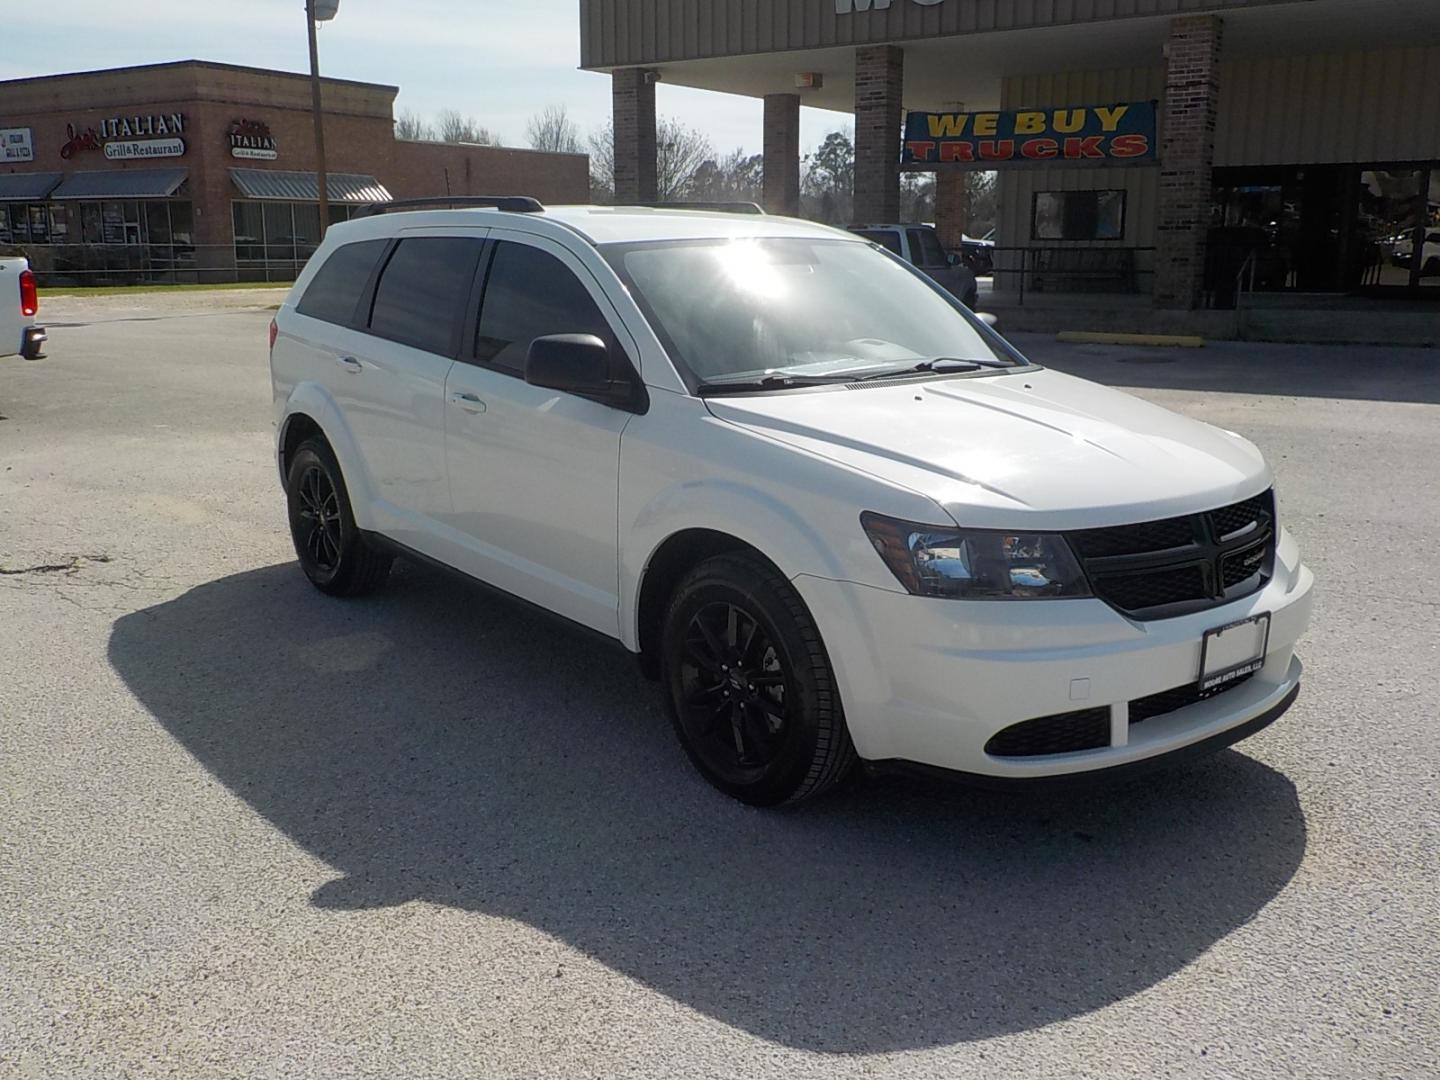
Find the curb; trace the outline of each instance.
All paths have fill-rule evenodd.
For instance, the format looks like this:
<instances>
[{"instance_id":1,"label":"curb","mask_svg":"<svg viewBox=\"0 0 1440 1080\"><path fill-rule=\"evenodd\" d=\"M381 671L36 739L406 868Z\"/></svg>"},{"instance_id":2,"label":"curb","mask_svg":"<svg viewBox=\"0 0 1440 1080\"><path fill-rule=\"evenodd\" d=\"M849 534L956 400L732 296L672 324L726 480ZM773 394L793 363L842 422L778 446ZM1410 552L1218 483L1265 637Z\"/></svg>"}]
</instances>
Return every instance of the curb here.
<instances>
[{"instance_id":1,"label":"curb","mask_svg":"<svg viewBox=\"0 0 1440 1080\"><path fill-rule=\"evenodd\" d=\"M1205 346L1204 338L1193 335L1175 335L1064 331L1056 334L1056 340L1063 343L1084 344L1102 344L1156 347L1200 348Z\"/></svg>"}]
</instances>

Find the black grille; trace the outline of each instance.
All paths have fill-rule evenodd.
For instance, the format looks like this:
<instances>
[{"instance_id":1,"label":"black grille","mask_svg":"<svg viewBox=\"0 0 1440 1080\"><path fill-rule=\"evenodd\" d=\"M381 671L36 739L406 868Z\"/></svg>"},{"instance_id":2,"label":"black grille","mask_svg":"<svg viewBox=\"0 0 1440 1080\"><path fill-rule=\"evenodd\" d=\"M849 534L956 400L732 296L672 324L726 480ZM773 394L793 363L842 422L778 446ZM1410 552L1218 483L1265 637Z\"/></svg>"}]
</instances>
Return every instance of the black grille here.
<instances>
[{"instance_id":1,"label":"black grille","mask_svg":"<svg viewBox=\"0 0 1440 1080\"><path fill-rule=\"evenodd\" d=\"M1253 677L1252 673L1225 684L1207 694L1201 692L1199 682L1132 700L1129 707L1129 721L1132 725L1159 716L1173 712L1211 697L1217 696L1243 684Z\"/></svg>"},{"instance_id":2,"label":"black grille","mask_svg":"<svg viewBox=\"0 0 1440 1080\"><path fill-rule=\"evenodd\" d=\"M1108 528L1080 531L1070 534L1070 539L1076 553L1084 559L1153 552L1193 545L1196 541L1192 517L1169 519L1120 528Z\"/></svg>"},{"instance_id":3,"label":"black grille","mask_svg":"<svg viewBox=\"0 0 1440 1080\"><path fill-rule=\"evenodd\" d=\"M1225 588L1230 589L1242 583L1255 574L1263 571L1268 553L1268 540L1225 557L1222 563L1222 580Z\"/></svg>"},{"instance_id":4,"label":"black grille","mask_svg":"<svg viewBox=\"0 0 1440 1080\"><path fill-rule=\"evenodd\" d=\"M1204 578L1200 566L1188 566L1175 569L1125 575L1104 576L1095 578L1095 588L1107 601L1125 610L1138 610L1186 602L1205 595Z\"/></svg>"},{"instance_id":5,"label":"black grille","mask_svg":"<svg viewBox=\"0 0 1440 1080\"><path fill-rule=\"evenodd\" d=\"M1262 494L1212 513L1216 538L1223 539L1237 533L1259 522L1263 522L1273 516L1273 493L1268 491Z\"/></svg>"},{"instance_id":6,"label":"black grille","mask_svg":"<svg viewBox=\"0 0 1440 1080\"><path fill-rule=\"evenodd\" d=\"M1204 513L1135 524L1077 531L1067 537L1083 564L1095 594L1124 613L1140 619L1164 618L1214 607L1259 590L1273 572L1275 536L1273 492L1268 491L1244 501Z\"/></svg>"},{"instance_id":7,"label":"black grille","mask_svg":"<svg viewBox=\"0 0 1440 1080\"><path fill-rule=\"evenodd\" d=\"M1111 741L1109 709L1102 707L1037 718L1012 725L993 735L984 748L987 754L1002 757L1027 757L1087 750L1108 747Z\"/></svg>"}]
</instances>

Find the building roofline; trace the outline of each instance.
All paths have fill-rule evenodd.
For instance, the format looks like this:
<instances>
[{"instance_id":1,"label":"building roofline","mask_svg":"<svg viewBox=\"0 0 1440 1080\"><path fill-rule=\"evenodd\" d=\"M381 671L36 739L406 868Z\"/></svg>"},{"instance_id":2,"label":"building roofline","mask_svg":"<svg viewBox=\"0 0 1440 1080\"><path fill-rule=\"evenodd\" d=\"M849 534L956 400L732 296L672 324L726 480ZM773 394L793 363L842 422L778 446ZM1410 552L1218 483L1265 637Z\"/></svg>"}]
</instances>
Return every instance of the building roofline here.
<instances>
[{"instance_id":1,"label":"building roofline","mask_svg":"<svg viewBox=\"0 0 1440 1080\"><path fill-rule=\"evenodd\" d=\"M294 79L309 81L309 74L195 59L182 60L25 77L0 81L0 87L6 87L85 77L125 74L170 69L197 68ZM322 82L399 93L399 86L326 76L322 76Z\"/></svg>"}]
</instances>

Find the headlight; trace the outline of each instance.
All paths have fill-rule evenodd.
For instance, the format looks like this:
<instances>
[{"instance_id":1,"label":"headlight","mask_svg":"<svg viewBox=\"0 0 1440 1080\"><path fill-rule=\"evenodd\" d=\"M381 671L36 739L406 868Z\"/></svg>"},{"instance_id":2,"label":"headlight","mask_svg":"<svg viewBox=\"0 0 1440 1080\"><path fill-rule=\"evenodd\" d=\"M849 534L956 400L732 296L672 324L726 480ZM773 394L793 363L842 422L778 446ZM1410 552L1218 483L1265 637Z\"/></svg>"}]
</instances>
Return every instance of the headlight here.
<instances>
[{"instance_id":1,"label":"headlight","mask_svg":"<svg viewBox=\"0 0 1440 1080\"><path fill-rule=\"evenodd\" d=\"M1091 597L1092 592L1066 540L1058 534L973 530L903 521L867 512L861 515L861 522L874 547L903 586L912 594L965 599L1035 599Z\"/></svg>"}]
</instances>

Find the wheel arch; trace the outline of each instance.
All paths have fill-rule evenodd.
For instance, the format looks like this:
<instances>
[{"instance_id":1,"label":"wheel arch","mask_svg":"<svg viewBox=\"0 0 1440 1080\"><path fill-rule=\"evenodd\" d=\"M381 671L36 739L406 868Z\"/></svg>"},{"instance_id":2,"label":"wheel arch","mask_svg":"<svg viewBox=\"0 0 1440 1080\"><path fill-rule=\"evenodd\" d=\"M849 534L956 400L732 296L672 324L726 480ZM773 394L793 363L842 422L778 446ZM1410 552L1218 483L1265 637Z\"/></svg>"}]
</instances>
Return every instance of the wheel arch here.
<instances>
[{"instance_id":1,"label":"wheel arch","mask_svg":"<svg viewBox=\"0 0 1440 1080\"><path fill-rule=\"evenodd\" d=\"M783 572L775 562L754 545L732 534L712 528L695 527L683 529L668 536L651 555L640 579L635 603L636 621L635 628L639 659L643 671L650 679L658 678L660 673L659 642L662 621L669 601L681 579L697 565L720 554L742 552L763 561L783 576Z\"/></svg>"},{"instance_id":2,"label":"wheel arch","mask_svg":"<svg viewBox=\"0 0 1440 1080\"><path fill-rule=\"evenodd\" d=\"M318 436L326 441L338 461L357 524L364 530L372 527L371 501L374 488L355 440L338 409L324 389L313 383L302 383L289 395L280 421L276 445L276 463L281 475L282 488L286 485L289 462L293 453L305 439Z\"/></svg>"}]
</instances>

